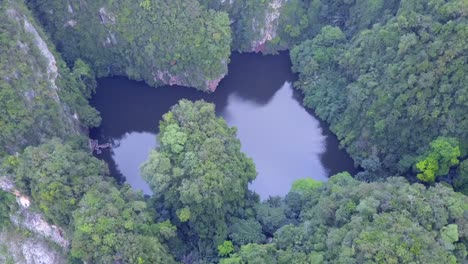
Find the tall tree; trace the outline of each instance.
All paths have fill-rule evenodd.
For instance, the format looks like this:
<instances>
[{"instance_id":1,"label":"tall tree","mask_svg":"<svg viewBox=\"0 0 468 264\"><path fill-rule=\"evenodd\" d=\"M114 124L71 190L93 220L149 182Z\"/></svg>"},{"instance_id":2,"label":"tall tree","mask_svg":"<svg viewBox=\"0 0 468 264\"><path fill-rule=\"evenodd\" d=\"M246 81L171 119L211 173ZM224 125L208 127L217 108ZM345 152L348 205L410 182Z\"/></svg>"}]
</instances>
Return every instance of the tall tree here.
<instances>
[{"instance_id":1,"label":"tall tree","mask_svg":"<svg viewBox=\"0 0 468 264\"><path fill-rule=\"evenodd\" d=\"M141 167L143 177L147 180L156 195L172 213L172 219L189 240L201 243L210 249L211 254L216 254L214 250L217 245L222 243L227 236L227 223L230 217L238 215L244 206L248 185L256 176L255 167L251 159L240 151L240 143L236 136L236 129L228 127L225 121L215 115L214 105L201 101L193 102L182 100L166 114L160 124L159 147L151 152L149 158Z\"/></svg>"}]
</instances>

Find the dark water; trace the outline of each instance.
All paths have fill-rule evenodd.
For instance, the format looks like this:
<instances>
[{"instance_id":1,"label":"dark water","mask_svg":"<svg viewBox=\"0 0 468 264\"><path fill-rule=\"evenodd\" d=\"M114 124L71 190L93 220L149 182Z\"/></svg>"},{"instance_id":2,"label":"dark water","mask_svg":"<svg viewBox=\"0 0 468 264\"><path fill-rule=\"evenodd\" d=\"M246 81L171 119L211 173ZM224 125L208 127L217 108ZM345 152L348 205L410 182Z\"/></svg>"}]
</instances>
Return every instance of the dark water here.
<instances>
[{"instance_id":1,"label":"dark water","mask_svg":"<svg viewBox=\"0 0 468 264\"><path fill-rule=\"evenodd\" d=\"M109 163L112 175L118 179L125 180L136 189L140 189L149 194L150 190L139 174L139 165L145 161L150 150L157 145L158 124L163 114L169 111L170 107L183 98L194 100L202 99L215 103L217 114L225 118L230 126L236 126L243 151L254 160L258 173L256 180L251 184L250 188L260 194L263 199L271 195L284 195L288 192L293 181L300 178L311 177L317 180L326 181L329 176L346 170L352 173L356 171L350 158L344 151L339 149L337 139L328 129L325 123L318 120L313 114L302 107L300 103L302 99L300 93L290 86L296 77L290 70L291 65L287 52L272 56L265 56L253 54L233 54L229 68L229 75L224 78L215 93L209 94L199 92L192 88L172 86L153 88L141 83L118 77L100 79L96 93L91 102L101 113L103 119L101 127L91 131L91 138L98 139L101 143L110 142L115 146L110 150L105 150L100 156Z\"/></svg>"}]
</instances>

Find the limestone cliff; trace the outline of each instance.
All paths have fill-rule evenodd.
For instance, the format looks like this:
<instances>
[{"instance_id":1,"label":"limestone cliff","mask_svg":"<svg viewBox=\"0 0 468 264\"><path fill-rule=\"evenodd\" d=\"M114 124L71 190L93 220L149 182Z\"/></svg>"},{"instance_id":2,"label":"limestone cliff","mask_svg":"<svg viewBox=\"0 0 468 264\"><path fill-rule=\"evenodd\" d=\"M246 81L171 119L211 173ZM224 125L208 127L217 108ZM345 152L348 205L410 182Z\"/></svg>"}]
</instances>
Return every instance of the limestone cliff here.
<instances>
[{"instance_id":1,"label":"limestone cliff","mask_svg":"<svg viewBox=\"0 0 468 264\"><path fill-rule=\"evenodd\" d=\"M6 228L0 229L0 247L3 249L0 252L0 262L3 263L48 264L55 264L66 263L64 253L68 248L70 244L63 229L45 221L41 214L35 212L30 209L32 201L16 189L12 181L7 176L0 176L0 191L8 192L16 196L17 207L17 211L11 213L10 218L11 222L17 227L16 229ZM50 242L60 247L58 248L51 247ZM29 231L30 235L25 235L25 230Z\"/></svg>"},{"instance_id":2,"label":"limestone cliff","mask_svg":"<svg viewBox=\"0 0 468 264\"><path fill-rule=\"evenodd\" d=\"M227 12L230 18L233 35L233 40L232 49L242 52L270 52L275 50L268 50L269 44L277 35L279 19L282 8L287 0L253 1L249 0L200 0L201 3L208 8Z\"/></svg>"},{"instance_id":3,"label":"limestone cliff","mask_svg":"<svg viewBox=\"0 0 468 264\"><path fill-rule=\"evenodd\" d=\"M54 0L44 1L32 0L30 5L50 34L67 61L73 61L80 57L89 63L99 76L123 75L136 80L143 80L154 86L165 84L190 86L207 91L214 91L219 81L226 73L230 55L231 33L229 26L229 19L226 13L205 9L195 0L152 1L148 0L142 1L120 0L115 1L103 0L92 1L88 0Z\"/></svg>"},{"instance_id":4,"label":"limestone cliff","mask_svg":"<svg viewBox=\"0 0 468 264\"><path fill-rule=\"evenodd\" d=\"M28 145L37 144L48 138L55 136L64 138L80 132L82 117L93 111L89 106L80 89L85 86L81 81L72 74L57 54L45 35L37 25L27 9L21 2L9 0L0 3L0 122L0 156L18 151Z\"/></svg>"}]
</instances>

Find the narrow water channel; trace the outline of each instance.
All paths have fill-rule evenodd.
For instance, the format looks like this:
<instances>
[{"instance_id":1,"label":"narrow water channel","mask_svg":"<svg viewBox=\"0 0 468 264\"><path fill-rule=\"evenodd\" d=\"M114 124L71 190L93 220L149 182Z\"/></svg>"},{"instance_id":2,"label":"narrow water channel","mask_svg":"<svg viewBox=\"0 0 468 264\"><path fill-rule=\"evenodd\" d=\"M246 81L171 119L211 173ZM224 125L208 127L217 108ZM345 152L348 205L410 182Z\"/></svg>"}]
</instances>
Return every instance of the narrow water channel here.
<instances>
[{"instance_id":1,"label":"narrow water channel","mask_svg":"<svg viewBox=\"0 0 468 264\"><path fill-rule=\"evenodd\" d=\"M297 77L291 72L291 63L287 52L283 52L278 55L263 56L258 54L233 54L229 68L229 74L222 80L215 93L209 94L199 92L192 88L173 86L153 88L141 82L132 81L121 77L104 78L99 80L97 91L90 103L101 112L102 122L100 127L91 131L91 138L96 139L103 143L111 142L113 147L104 151L99 157L108 162L112 175L121 182L126 181L135 189L141 190L147 194L151 194L149 187L140 176L139 167L145 161L150 150L157 145L158 124L164 114L181 99L197 100L202 99L215 104L217 114L225 118L228 124L238 128L238 137L242 144L242 150L254 160L258 173L256 180L251 184L250 189L258 193L263 200L274 195L286 195L295 179L310 177L324 182L330 176L343 171L356 172L351 158L342 150L338 148L338 142L325 123L316 118L312 112L301 106L301 94L291 86Z\"/></svg>"}]
</instances>

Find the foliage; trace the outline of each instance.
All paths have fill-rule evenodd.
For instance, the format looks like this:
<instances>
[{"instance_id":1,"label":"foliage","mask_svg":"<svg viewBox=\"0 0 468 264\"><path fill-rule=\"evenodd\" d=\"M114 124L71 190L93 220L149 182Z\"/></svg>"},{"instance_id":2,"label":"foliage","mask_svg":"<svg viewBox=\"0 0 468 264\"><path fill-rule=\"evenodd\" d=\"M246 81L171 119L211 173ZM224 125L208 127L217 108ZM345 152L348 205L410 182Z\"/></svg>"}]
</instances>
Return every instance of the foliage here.
<instances>
[{"instance_id":1,"label":"foliage","mask_svg":"<svg viewBox=\"0 0 468 264\"><path fill-rule=\"evenodd\" d=\"M251 159L246 157L240 150L240 143L236 136L236 129L228 127L224 120L215 116L214 106L203 101L191 102L187 100L182 100L166 114L160 124L160 132L159 137L160 147L150 153L149 159L141 166L142 174L153 190L155 197L164 203L165 207L172 212L172 219L179 227L186 237L186 241L195 241L199 239L213 249L227 237L227 227L226 223L230 217L237 215L244 205L247 191L247 184L255 178L256 174L255 167Z\"/></svg>"},{"instance_id":2,"label":"foliage","mask_svg":"<svg viewBox=\"0 0 468 264\"><path fill-rule=\"evenodd\" d=\"M315 180L311 178L306 178L304 179L299 179L293 182L291 189L291 191L302 193L307 192L313 191L319 188L323 185L323 182Z\"/></svg>"},{"instance_id":3,"label":"foliage","mask_svg":"<svg viewBox=\"0 0 468 264\"><path fill-rule=\"evenodd\" d=\"M107 167L103 162L96 159L83 150L75 147L58 139L53 139L37 147L28 147L18 157L10 156L5 166L9 174L14 176L16 185L25 195L31 196L34 202L43 213L46 218L56 224L62 225L66 226L70 224L72 211L77 208L77 204L86 191L94 185L103 180L103 176L108 175Z\"/></svg>"},{"instance_id":4,"label":"foliage","mask_svg":"<svg viewBox=\"0 0 468 264\"><path fill-rule=\"evenodd\" d=\"M178 83L207 90L208 80L216 80L226 73L230 54L231 34L229 18L227 14L204 9L196 0L156 0L138 1L124 0L112 1L106 0L90 1L84 6L81 1L39 0L30 0L29 4L41 19L47 31L51 33L53 39L62 52L66 60L70 63L80 58L89 63L99 76L116 75L125 75L132 79L143 80L151 85L170 84Z\"/></svg>"},{"instance_id":5,"label":"foliage","mask_svg":"<svg viewBox=\"0 0 468 264\"><path fill-rule=\"evenodd\" d=\"M394 0L385 1L381 0L360 0L356 1L342 0L309 0L305 1L299 0L288 0L282 9L279 21L278 37L276 41L279 47L293 47L293 45L314 37L326 26L334 26L339 27L345 32L347 36L352 36L360 31L371 27L376 23L383 23L392 17L398 7L400 1Z\"/></svg>"},{"instance_id":6,"label":"foliage","mask_svg":"<svg viewBox=\"0 0 468 264\"><path fill-rule=\"evenodd\" d=\"M396 16L381 24L374 24L372 28L363 30L351 39L347 40L338 28L323 27L320 34L293 49L291 53L293 68L300 76L297 87L305 93L304 105L315 109L318 116L330 123L332 131L336 133L342 144L358 164L380 177L409 171L413 164L410 160L418 156L418 151L440 136L454 137L460 140L465 139L468 123L464 117L468 109L468 76L463 72L468 72L467 56L468 48L464 43L467 36L466 6L461 0L441 1L403 0Z\"/></svg>"},{"instance_id":7,"label":"foliage","mask_svg":"<svg viewBox=\"0 0 468 264\"><path fill-rule=\"evenodd\" d=\"M458 156L460 158L461 153L458 140L454 138L448 138L440 137L430 143L430 148L425 155L420 158L421 160L415 164L417 169L421 172L416 176L422 181L429 182L433 182L437 176L447 175L451 167L455 165L459 164Z\"/></svg>"},{"instance_id":8,"label":"foliage","mask_svg":"<svg viewBox=\"0 0 468 264\"><path fill-rule=\"evenodd\" d=\"M259 204L255 207L257 220L261 224L264 233L270 236L279 228L286 223L286 217L283 206L272 206L271 204L263 202Z\"/></svg>"},{"instance_id":9,"label":"foliage","mask_svg":"<svg viewBox=\"0 0 468 264\"><path fill-rule=\"evenodd\" d=\"M78 122L71 116L76 113L79 118L86 113L94 116L92 121L80 120L84 126L97 126L100 120L95 109L90 107L82 92L87 89L93 82L93 76L87 75L86 80L81 79L84 75L69 70L61 59L59 55L55 53L53 47L47 43L47 39L23 4L17 1L8 0L0 2L0 77L0 129L0 157L20 150L28 145L40 144L45 139L55 137L67 138L78 131ZM47 58L44 54L50 51L52 57ZM26 28L26 21L35 29ZM57 70L56 77L54 71L55 66ZM45 41L44 45L40 45L41 41ZM38 35L34 35L34 29ZM79 67L85 67L82 63Z\"/></svg>"},{"instance_id":10,"label":"foliage","mask_svg":"<svg viewBox=\"0 0 468 264\"><path fill-rule=\"evenodd\" d=\"M225 240L222 244L218 245L217 250L218 248L218 255L222 257L224 257L230 255L234 250L234 246L232 242L227 240Z\"/></svg>"},{"instance_id":11,"label":"foliage","mask_svg":"<svg viewBox=\"0 0 468 264\"><path fill-rule=\"evenodd\" d=\"M468 159L462 161L459 166L457 172L457 177L455 180L453 185L455 190L462 193L466 195L468 195Z\"/></svg>"},{"instance_id":12,"label":"foliage","mask_svg":"<svg viewBox=\"0 0 468 264\"><path fill-rule=\"evenodd\" d=\"M383 182L366 183L355 180L347 173L342 173L332 177L321 187L320 192L302 195L303 204L299 225L284 225L275 234L273 243L265 245L253 244L246 245L221 263L457 263L463 263L467 256L467 226L468 197L458 193L441 184L427 188L420 184L410 184L403 178L397 177L389 178Z\"/></svg>"},{"instance_id":13,"label":"foliage","mask_svg":"<svg viewBox=\"0 0 468 264\"><path fill-rule=\"evenodd\" d=\"M254 219L234 219L232 223L229 228L229 237L236 246L245 245L251 243L263 243L266 239L266 238L262 231L262 227L260 223Z\"/></svg>"},{"instance_id":14,"label":"foliage","mask_svg":"<svg viewBox=\"0 0 468 264\"><path fill-rule=\"evenodd\" d=\"M167 249L161 244L154 230L158 229L149 210L141 194L136 194L126 186L120 190L106 182L101 182L88 191L80 202L77 209L73 214L74 231L71 250L71 255L89 263L174 263L172 257L167 253Z\"/></svg>"},{"instance_id":15,"label":"foliage","mask_svg":"<svg viewBox=\"0 0 468 264\"><path fill-rule=\"evenodd\" d=\"M15 196L12 194L0 190L0 231L3 231L6 227L10 226L10 214L16 207L16 203Z\"/></svg>"},{"instance_id":16,"label":"foliage","mask_svg":"<svg viewBox=\"0 0 468 264\"><path fill-rule=\"evenodd\" d=\"M233 36L232 49L243 52L248 52L253 51L255 44L259 39L266 27L265 23L267 14L271 10L270 1L262 0L244 0L230 1L208 0L199 0L200 3L208 8L223 11L228 13L231 20L232 21L231 26Z\"/></svg>"}]
</instances>

